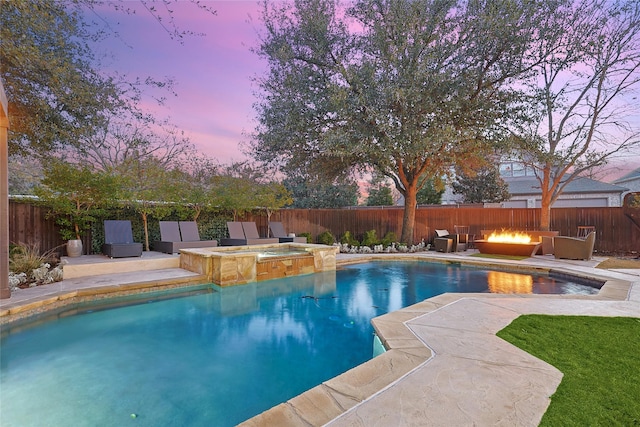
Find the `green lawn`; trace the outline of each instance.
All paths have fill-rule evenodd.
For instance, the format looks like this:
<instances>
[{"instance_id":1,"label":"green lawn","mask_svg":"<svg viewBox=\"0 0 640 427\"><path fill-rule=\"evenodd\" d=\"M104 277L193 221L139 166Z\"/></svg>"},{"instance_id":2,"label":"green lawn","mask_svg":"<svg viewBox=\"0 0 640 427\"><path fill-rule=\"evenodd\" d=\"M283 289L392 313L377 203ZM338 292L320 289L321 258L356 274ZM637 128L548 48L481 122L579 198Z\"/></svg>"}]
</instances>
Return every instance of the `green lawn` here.
<instances>
[{"instance_id":1,"label":"green lawn","mask_svg":"<svg viewBox=\"0 0 640 427\"><path fill-rule=\"evenodd\" d=\"M535 315L525 315L516 319L507 327L499 332L498 336L559 369L564 375L561 383L551 399L551 403L541 422L540 426L640 426L640 319L619 317L558 316Z\"/></svg>"}]
</instances>

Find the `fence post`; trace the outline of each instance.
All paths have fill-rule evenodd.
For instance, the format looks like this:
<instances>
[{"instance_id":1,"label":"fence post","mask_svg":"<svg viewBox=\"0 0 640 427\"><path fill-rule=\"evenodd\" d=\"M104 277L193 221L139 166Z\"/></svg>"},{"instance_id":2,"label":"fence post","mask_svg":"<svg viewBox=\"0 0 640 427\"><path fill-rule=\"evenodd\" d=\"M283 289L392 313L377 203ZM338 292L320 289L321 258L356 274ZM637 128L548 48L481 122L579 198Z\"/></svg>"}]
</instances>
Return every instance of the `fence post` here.
<instances>
[{"instance_id":1,"label":"fence post","mask_svg":"<svg viewBox=\"0 0 640 427\"><path fill-rule=\"evenodd\" d=\"M1 79L0 81L0 299L6 299L11 297L11 291L9 287L9 233L8 229L9 225L8 174L8 130L9 126L8 115L8 104L5 91Z\"/></svg>"}]
</instances>

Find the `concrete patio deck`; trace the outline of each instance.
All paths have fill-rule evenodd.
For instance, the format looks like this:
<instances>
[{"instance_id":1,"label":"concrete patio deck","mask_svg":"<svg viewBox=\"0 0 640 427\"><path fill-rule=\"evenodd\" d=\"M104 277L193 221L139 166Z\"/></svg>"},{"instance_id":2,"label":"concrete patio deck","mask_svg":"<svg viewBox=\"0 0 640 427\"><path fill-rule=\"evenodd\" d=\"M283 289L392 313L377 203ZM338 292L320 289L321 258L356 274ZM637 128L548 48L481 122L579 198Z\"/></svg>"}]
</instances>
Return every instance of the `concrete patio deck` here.
<instances>
[{"instance_id":1,"label":"concrete patio deck","mask_svg":"<svg viewBox=\"0 0 640 427\"><path fill-rule=\"evenodd\" d=\"M444 294L374 319L372 324L389 351L243 423L247 426L277 425L282 426L318 425L341 426L440 426L477 425L536 426L549 405L549 399L562 379L562 372L497 338L494 334L523 313L640 317L640 270L603 270L594 268L603 258L586 261L555 260L552 256L538 256L521 261L473 258L474 250L455 254L424 253L367 256L338 254L338 265L375 259L420 259L444 262L461 262L480 265L557 271L606 281L600 293L594 296L511 295L501 294ZM0 320L34 309L46 309L78 296L164 286L178 286L182 283L200 283L197 275L173 267L149 271L116 273L65 280L61 283L16 291L9 300L0 300Z\"/></svg>"}]
</instances>

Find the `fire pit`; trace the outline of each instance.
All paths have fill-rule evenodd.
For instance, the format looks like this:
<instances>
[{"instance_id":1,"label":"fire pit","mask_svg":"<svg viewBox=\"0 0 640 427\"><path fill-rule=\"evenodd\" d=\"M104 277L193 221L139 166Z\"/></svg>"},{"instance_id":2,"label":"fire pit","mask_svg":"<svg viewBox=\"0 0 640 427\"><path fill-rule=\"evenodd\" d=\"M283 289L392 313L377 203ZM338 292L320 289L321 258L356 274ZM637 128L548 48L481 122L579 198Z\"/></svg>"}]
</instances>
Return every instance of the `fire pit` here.
<instances>
[{"instance_id":1,"label":"fire pit","mask_svg":"<svg viewBox=\"0 0 640 427\"><path fill-rule=\"evenodd\" d=\"M524 233L510 232L503 232L497 233L493 232L486 240L475 240L474 243L479 252L485 254L489 254L532 257L537 252L541 244L540 242L531 242L531 237Z\"/></svg>"}]
</instances>

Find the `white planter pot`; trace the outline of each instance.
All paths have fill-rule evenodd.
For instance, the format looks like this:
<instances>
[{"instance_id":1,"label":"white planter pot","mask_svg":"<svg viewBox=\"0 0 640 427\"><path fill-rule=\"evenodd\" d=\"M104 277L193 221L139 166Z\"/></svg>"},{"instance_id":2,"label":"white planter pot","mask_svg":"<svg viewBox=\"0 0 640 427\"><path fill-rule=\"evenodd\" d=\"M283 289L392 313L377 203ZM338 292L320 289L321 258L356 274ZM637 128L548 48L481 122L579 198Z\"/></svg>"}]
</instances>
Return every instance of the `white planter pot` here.
<instances>
[{"instance_id":1,"label":"white planter pot","mask_svg":"<svg viewBox=\"0 0 640 427\"><path fill-rule=\"evenodd\" d=\"M66 245L67 251L67 255L70 257L77 257L81 256L83 251L83 247L82 240L79 240L75 239L73 240L69 240Z\"/></svg>"}]
</instances>

